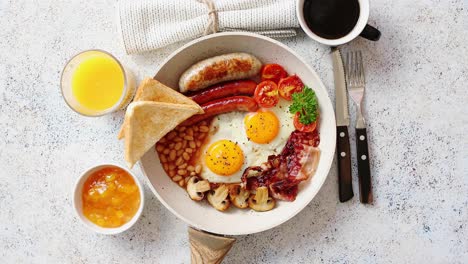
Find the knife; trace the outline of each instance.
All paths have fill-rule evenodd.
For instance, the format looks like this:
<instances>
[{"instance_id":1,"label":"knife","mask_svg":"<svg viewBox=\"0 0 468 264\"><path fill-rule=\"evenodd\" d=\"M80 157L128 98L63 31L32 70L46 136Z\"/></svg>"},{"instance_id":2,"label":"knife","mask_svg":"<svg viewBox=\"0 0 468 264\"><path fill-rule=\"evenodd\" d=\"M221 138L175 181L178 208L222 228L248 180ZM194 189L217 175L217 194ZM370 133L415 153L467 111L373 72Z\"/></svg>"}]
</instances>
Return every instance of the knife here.
<instances>
[{"instance_id":1,"label":"knife","mask_svg":"<svg viewBox=\"0 0 468 264\"><path fill-rule=\"evenodd\" d=\"M352 181L351 158L350 153L349 132L348 134L349 119L348 102L344 68L343 62L340 50L337 48L332 48L332 55L334 78L336 103L337 145L338 172L339 184L339 198L340 202L345 202L349 200L353 197Z\"/></svg>"}]
</instances>

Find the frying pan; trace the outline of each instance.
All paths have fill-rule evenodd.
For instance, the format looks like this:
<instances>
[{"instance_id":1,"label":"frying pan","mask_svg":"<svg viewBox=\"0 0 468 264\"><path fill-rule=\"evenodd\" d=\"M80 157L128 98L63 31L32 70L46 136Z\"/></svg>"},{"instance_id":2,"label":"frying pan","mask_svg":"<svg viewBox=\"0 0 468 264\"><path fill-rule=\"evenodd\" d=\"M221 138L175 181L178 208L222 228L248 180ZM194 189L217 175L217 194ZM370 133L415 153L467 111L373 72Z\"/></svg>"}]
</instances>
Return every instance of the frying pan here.
<instances>
[{"instance_id":1,"label":"frying pan","mask_svg":"<svg viewBox=\"0 0 468 264\"><path fill-rule=\"evenodd\" d=\"M203 59L226 53L237 52L245 52L255 55L264 63L279 63L291 74L297 74L303 81L307 85L315 90L319 102L320 112L320 145L321 155L317 170L314 176L307 181L300 184L298 196L294 202L287 202L279 201L274 209L267 212L256 212L252 210L242 210L235 208L231 208L226 212L220 212L211 207L207 202L195 202L190 199L184 190L171 180L163 170L154 147L144 155L140 161L141 168L148 181L150 188L164 206L179 218L199 231L193 229L189 230L192 249L192 261L206 257L205 253L212 254L206 258L217 259L222 259L232 245L234 239L219 237L215 235L242 235L260 232L276 227L299 213L314 197L318 192L326 179L334 156L336 137L334 111L326 90L323 84L313 69L293 51L282 43L266 37L251 33L231 32L210 35L195 40L187 44L176 51L165 60L158 69L154 78L171 87L178 87L179 78L183 72L193 64ZM222 249L217 253L211 250L216 247Z\"/></svg>"}]
</instances>

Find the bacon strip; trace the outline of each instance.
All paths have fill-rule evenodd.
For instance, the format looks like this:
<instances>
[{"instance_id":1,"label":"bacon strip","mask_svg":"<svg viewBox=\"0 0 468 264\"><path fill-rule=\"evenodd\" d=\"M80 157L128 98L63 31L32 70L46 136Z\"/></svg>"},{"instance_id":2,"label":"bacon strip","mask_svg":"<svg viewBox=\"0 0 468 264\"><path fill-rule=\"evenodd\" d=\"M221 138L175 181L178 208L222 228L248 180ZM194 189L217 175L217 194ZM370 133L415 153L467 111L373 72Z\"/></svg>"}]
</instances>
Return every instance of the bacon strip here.
<instances>
[{"instance_id":1,"label":"bacon strip","mask_svg":"<svg viewBox=\"0 0 468 264\"><path fill-rule=\"evenodd\" d=\"M319 136L317 130L311 133L295 131L290 136L285 146L280 154L270 156L266 162L260 166L249 167L244 172L242 178L243 183L246 189L251 191L263 186L269 187L272 196L278 199L290 201L294 201L297 195L299 183L306 180L315 173L319 160L320 152L317 147L319 143Z\"/></svg>"}]
</instances>

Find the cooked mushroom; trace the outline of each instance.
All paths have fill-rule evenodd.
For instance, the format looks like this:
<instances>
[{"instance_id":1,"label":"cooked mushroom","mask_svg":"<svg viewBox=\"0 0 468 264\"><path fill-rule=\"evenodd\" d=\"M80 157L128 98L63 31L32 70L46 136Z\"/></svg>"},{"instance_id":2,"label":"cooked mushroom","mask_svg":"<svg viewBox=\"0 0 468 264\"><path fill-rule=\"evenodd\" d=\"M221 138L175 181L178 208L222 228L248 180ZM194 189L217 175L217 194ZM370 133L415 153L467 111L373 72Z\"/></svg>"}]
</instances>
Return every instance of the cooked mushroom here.
<instances>
[{"instance_id":1,"label":"cooked mushroom","mask_svg":"<svg viewBox=\"0 0 468 264\"><path fill-rule=\"evenodd\" d=\"M229 187L229 191L230 201L237 207L243 209L248 207L248 200L250 195L250 191L246 190L239 185L232 185Z\"/></svg>"},{"instance_id":2,"label":"cooked mushroom","mask_svg":"<svg viewBox=\"0 0 468 264\"><path fill-rule=\"evenodd\" d=\"M252 194L249 199L248 201L249 207L256 211L265 212L263 211L268 211L274 208L275 204L275 200L271 197L268 196L268 188L264 186L256 189L256 194Z\"/></svg>"},{"instance_id":3,"label":"cooked mushroom","mask_svg":"<svg viewBox=\"0 0 468 264\"><path fill-rule=\"evenodd\" d=\"M200 180L198 177L195 176L191 177L187 183L187 191L189 195L192 200L199 201L203 199L204 197L204 192L210 190L210 185L208 181L206 180Z\"/></svg>"},{"instance_id":4,"label":"cooked mushroom","mask_svg":"<svg viewBox=\"0 0 468 264\"><path fill-rule=\"evenodd\" d=\"M208 202L216 209L220 211L224 211L228 209L230 205L230 202L228 198L229 191L227 185L223 184L224 185L220 185L217 189L213 190L212 190L208 193L207 198Z\"/></svg>"}]
</instances>

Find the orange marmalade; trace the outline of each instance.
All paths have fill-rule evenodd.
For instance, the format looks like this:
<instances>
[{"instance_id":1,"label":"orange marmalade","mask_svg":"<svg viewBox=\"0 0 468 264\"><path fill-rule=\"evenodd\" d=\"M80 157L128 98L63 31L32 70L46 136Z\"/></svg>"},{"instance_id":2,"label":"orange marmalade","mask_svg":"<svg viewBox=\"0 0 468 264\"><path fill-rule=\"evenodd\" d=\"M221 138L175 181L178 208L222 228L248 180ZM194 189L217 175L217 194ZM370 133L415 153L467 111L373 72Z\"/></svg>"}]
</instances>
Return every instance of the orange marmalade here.
<instances>
[{"instance_id":1,"label":"orange marmalade","mask_svg":"<svg viewBox=\"0 0 468 264\"><path fill-rule=\"evenodd\" d=\"M92 173L84 183L82 195L83 209L83 214L92 222L102 227L113 228L121 226L131 220L138 210L140 205L140 194L139 189L132 176L122 169L117 167L109 166Z\"/></svg>"}]
</instances>

